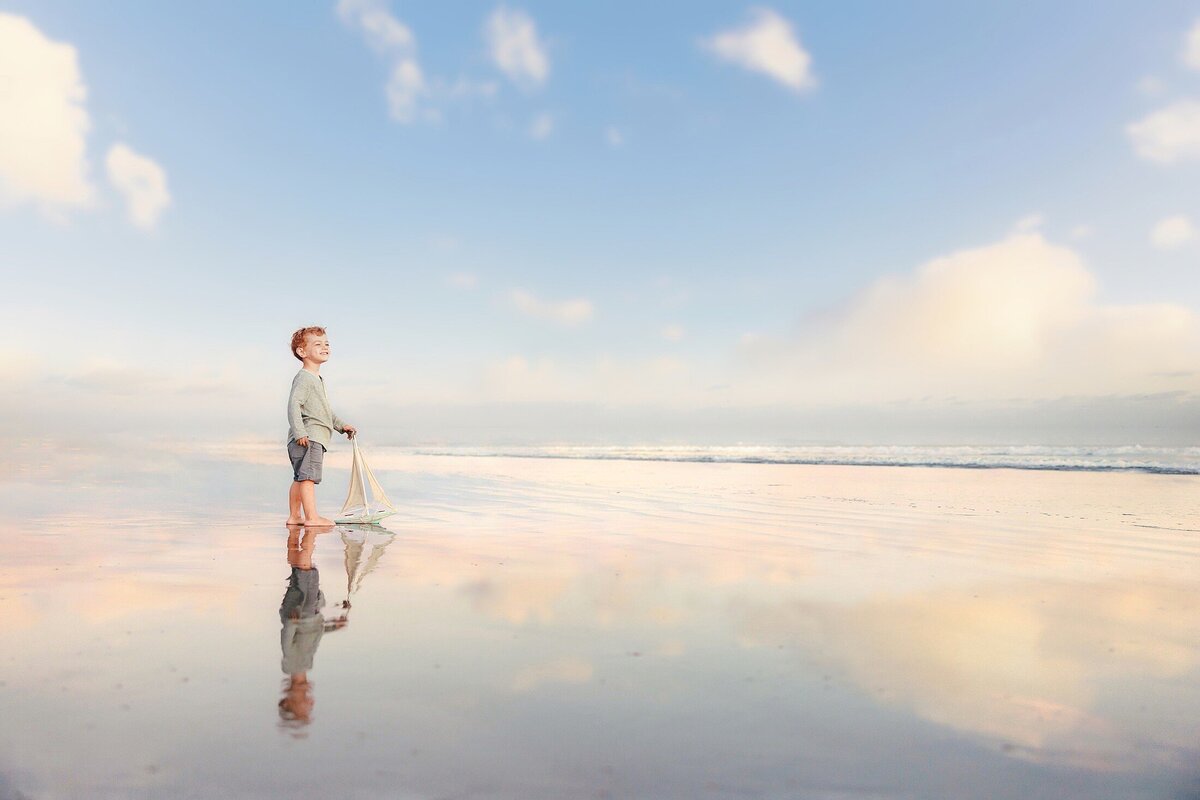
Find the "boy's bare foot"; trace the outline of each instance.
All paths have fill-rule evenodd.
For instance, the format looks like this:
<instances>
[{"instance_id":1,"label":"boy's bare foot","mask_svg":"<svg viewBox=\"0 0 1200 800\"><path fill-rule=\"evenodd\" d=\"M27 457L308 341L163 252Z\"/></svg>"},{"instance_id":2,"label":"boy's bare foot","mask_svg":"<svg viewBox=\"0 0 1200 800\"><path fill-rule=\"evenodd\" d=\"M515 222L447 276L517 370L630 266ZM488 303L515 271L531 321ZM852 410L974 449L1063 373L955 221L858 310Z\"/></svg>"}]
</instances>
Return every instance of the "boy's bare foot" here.
<instances>
[{"instance_id":1,"label":"boy's bare foot","mask_svg":"<svg viewBox=\"0 0 1200 800\"><path fill-rule=\"evenodd\" d=\"M322 516L319 516L313 519L305 521L304 525L307 527L332 527L335 523L331 520Z\"/></svg>"},{"instance_id":2,"label":"boy's bare foot","mask_svg":"<svg viewBox=\"0 0 1200 800\"><path fill-rule=\"evenodd\" d=\"M304 524L304 520L299 518L293 518L289 517L286 522L286 526L299 526Z\"/></svg>"}]
</instances>

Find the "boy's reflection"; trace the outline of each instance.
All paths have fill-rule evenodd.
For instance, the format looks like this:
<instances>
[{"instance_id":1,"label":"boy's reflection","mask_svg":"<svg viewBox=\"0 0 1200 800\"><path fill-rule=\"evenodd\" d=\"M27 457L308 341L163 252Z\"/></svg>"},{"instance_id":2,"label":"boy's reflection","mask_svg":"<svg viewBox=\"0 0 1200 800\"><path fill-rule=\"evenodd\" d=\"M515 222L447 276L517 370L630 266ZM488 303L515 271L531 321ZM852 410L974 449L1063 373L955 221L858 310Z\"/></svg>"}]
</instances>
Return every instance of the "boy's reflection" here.
<instances>
[{"instance_id":1,"label":"boy's reflection","mask_svg":"<svg viewBox=\"0 0 1200 800\"><path fill-rule=\"evenodd\" d=\"M341 604L339 615L327 620L324 615L325 597L320 588L320 576L312 558L318 532L306 529L302 538L300 529L290 529L287 546L287 558L291 571L279 612L282 624L281 639L282 658L281 667L287 677L284 682L283 697L279 702L279 712L283 726L298 732L311 721L314 700L307 672L312 669L316 650L325 631L339 629L347 625L349 604L348 600Z\"/></svg>"},{"instance_id":2,"label":"boy's reflection","mask_svg":"<svg viewBox=\"0 0 1200 800\"><path fill-rule=\"evenodd\" d=\"M300 528L290 528L287 543L287 560L291 570L280 609L281 629L282 671L287 676L283 685L283 696L278 705L282 726L299 736L311 720L314 700L307 672L312 669L317 648L324 633L346 627L351 606L350 599L360 588L365 577L375 569L386 548L394 539L393 534L380 526L356 526L352 529L339 529L346 573L346 599L331 609L326 608L326 599L320 587L320 574L312 560L318 534L329 531L304 530L303 537Z\"/></svg>"}]
</instances>

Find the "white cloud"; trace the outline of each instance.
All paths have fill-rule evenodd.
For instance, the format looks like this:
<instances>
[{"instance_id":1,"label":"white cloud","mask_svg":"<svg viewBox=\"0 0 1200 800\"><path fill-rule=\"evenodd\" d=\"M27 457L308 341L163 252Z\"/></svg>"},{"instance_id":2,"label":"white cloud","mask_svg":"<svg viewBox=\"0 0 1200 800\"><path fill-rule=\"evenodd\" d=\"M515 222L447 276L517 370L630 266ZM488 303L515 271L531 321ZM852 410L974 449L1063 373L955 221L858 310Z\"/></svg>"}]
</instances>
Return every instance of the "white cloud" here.
<instances>
[{"instance_id":1,"label":"white cloud","mask_svg":"<svg viewBox=\"0 0 1200 800\"><path fill-rule=\"evenodd\" d=\"M548 112L542 112L535 116L530 125L529 130L529 135L534 139L540 141L548 139L554 132L556 124L554 116Z\"/></svg>"},{"instance_id":2,"label":"white cloud","mask_svg":"<svg viewBox=\"0 0 1200 800\"><path fill-rule=\"evenodd\" d=\"M369 44L383 54L395 50L405 51L416 47L416 40L411 30L403 23L391 15L384 0L340 0L336 9L339 16L346 25L360 28Z\"/></svg>"},{"instance_id":3,"label":"white cloud","mask_svg":"<svg viewBox=\"0 0 1200 800\"><path fill-rule=\"evenodd\" d=\"M1094 231L1091 225L1085 224L1078 224L1069 231L1070 238L1076 240L1083 240L1089 238L1093 235Z\"/></svg>"},{"instance_id":4,"label":"white cloud","mask_svg":"<svg viewBox=\"0 0 1200 800\"><path fill-rule=\"evenodd\" d=\"M543 84L548 78L550 71L550 63L544 44L539 40L535 22L527 13L501 6L488 17L485 32L493 62L503 73L520 86L535 86Z\"/></svg>"},{"instance_id":5,"label":"white cloud","mask_svg":"<svg viewBox=\"0 0 1200 800\"><path fill-rule=\"evenodd\" d=\"M1189 67L1195 70L1200 70L1200 19L1197 19L1186 36L1183 57L1184 63Z\"/></svg>"},{"instance_id":6,"label":"white cloud","mask_svg":"<svg viewBox=\"0 0 1200 800\"><path fill-rule=\"evenodd\" d=\"M528 316L548 320L569 326L578 325L593 319L593 306L589 300L581 298L555 302L543 301L526 291L518 289L510 292L509 299L515 308Z\"/></svg>"},{"instance_id":7,"label":"white cloud","mask_svg":"<svg viewBox=\"0 0 1200 800\"><path fill-rule=\"evenodd\" d=\"M1200 158L1200 102L1193 100L1182 100L1151 114L1143 119L1127 126L1126 130L1132 141L1136 153L1142 158L1164 164Z\"/></svg>"},{"instance_id":8,"label":"white cloud","mask_svg":"<svg viewBox=\"0 0 1200 800\"><path fill-rule=\"evenodd\" d=\"M385 89L389 112L394 119L402 123L410 123L418 118L420 100L426 92L426 86L422 70L414 57L404 57L397 61L393 66Z\"/></svg>"},{"instance_id":9,"label":"white cloud","mask_svg":"<svg viewBox=\"0 0 1200 800\"><path fill-rule=\"evenodd\" d=\"M623 133L618 127L609 125L605 130L605 141L612 147L621 147L625 142L625 137Z\"/></svg>"},{"instance_id":10,"label":"white cloud","mask_svg":"<svg viewBox=\"0 0 1200 800\"><path fill-rule=\"evenodd\" d=\"M166 173L157 162L135 152L123 143L117 143L110 148L106 160L107 173L111 183L125 197L130 221L136 226L145 229L152 229L171 201L167 185Z\"/></svg>"},{"instance_id":11,"label":"white cloud","mask_svg":"<svg viewBox=\"0 0 1200 800\"><path fill-rule=\"evenodd\" d=\"M90 205L94 191L88 176L86 141L91 124L85 105L86 91L74 46L51 40L24 17L0 13L0 204L32 203L53 216L65 209Z\"/></svg>"},{"instance_id":12,"label":"white cloud","mask_svg":"<svg viewBox=\"0 0 1200 800\"><path fill-rule=\"evenodd\" d=\"M1154 247L1161 249L1173 249L1178 248L1196 239L1197 231L1187 216L1180 214L1165 218L1156 223L1151 231L1150 240Z\"/></svg>"},{"instance_id":13,"label":"white cloud","mask_svg":"<svg viewBox=\"0 0 1200 800\"><path fill-rule=\"evenodd\" d=\"M927 262L910 275L878 279L837 313L811 320L800 335L790 340L764 339L742 345L749 363L741 392L756 399L873 402L927 397L989 400L1008 397L1052 398L1064 395L1091 396L1200 388L1171 381L1170 374L1195 373L1200 361L1200 318L1189 308L1174 304L1102 305L1094 301L1095 281L1078 254L1035 233L1014 234L997 243L958 252Z\"/></svg>"},{"instance_id":14,"label":"white cloud","mask_svg":"<svg viewBox=\"0 0 1200 800\"><path fill-rule=\"evenodd\" d=\"M743 27L721 32L702 42L703 46L720 58L749 70L764 74L794 91L801 91L815 87L817 82L812 72L812 58L799 42L789 21L771 9L758 8L751 11L751 21Z\"/></svg>"},{"instance_id":15,"label":"white cloud","mask_svg":"<svg viewBox=\"0 0 1200 800\"><path fill-rule=\"evenodd\" d=\"M389 114L395 121L405 124L421 121L438 123L443 117L442 109L448 104L469 102L478 99L489 101L495 97L499 87L495 81L479 81L461 76L455 80L427 75L420 64L416 37L409 27L390 13L387 0L340 0L336 7L337 14L344 24L360 32L369 46L388 62L388 78L384 89Z\"/></svg>"},{"instance_id":16,"label":"white cloud","mask_svg":"<svg viewBox=\"0 0 1200 800\"><path fill-rule=\"evenodd\" d=\"M441 117L435 109L422 109L422 101L429 93L429 88L417 58L417 44L415 36L407 26L390 13L386 0L340 0L336 8L339 17L347 26L358 29L372 49L390 61L389 77L385 87L388 110L392 118L405 125L420 119L435 120Z\"/></svg>"},{"instance_id":17,"label":"white cloud","mask_svg":"<svg viewBox=\"0 0 1200 800\"><path fill-rule=\"evenodd\" d=\"M661 334L664 339L668 341L675 342L681 341L685 337L686 333L685 329L680 324L669 324L662 329Z\"/></svg>"}]
</instances>

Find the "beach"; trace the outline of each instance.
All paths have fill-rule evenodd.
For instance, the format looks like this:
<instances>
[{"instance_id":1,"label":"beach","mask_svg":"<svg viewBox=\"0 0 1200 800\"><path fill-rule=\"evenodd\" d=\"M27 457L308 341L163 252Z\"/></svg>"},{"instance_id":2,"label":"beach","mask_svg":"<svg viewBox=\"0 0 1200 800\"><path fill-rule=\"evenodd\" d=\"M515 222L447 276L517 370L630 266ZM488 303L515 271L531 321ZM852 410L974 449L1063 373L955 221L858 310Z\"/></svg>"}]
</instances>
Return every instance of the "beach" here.
<instances>
[{"instance_id":1,"label":"beach","mask_svg":"<svg viewBox=\"0 0 1200 800\"><path fill-rule=\"evenodd\" d=\"M6 644L0 660L0 798L248 797L445 798L1180 798L1200 793L1200 530L1200 476L1117 471L1031 470L427 455L389 447L371 450L371 465L402 513L371 529L342 528L290 543L283 522L288 475L281 448L250 444L220 448L168 447L133 456L119 478L105 457L77 448L28 447L0 486L9 517L0 540L0 585ZM319 577L327 629L289 651L288 577L310 562ZM327 514L341 506L349 463L347 447L334 446L318 496ZM306 668L308 712L283 714L298 664Z\"/></svg>"}]
</instances>

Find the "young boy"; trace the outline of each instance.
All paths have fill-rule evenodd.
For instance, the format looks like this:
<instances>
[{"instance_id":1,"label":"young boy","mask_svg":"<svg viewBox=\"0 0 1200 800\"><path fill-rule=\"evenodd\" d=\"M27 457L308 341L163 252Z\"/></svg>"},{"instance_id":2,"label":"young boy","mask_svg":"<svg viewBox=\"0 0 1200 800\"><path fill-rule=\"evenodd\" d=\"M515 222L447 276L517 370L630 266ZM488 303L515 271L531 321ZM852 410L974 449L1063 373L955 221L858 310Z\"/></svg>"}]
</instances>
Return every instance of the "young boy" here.
<instances>
[{"instance_id":1,"label":"young boy","mask_svg":"<svg viewBox=\"0 0 1200 800\"><path fill-rule=\"evenodd\" d=\"M356 428L343 422L331 409L319 368L330 358L330 345L324 329L320 327L307 327L296 331L291 338L292 354L304 364L293 380L288 404L289 438L287 449L293 467L294 479L289 494L289 516L286 525L333 526L334 522L316 513L315 485L321 482L323 457L334 430L352 439L356 433Z\"/></svg>"}]
</instances>

